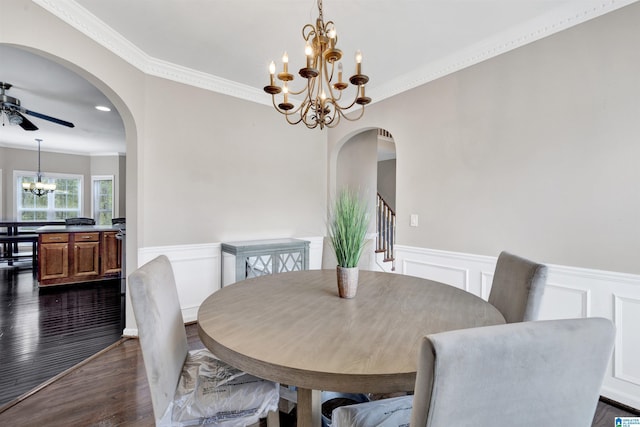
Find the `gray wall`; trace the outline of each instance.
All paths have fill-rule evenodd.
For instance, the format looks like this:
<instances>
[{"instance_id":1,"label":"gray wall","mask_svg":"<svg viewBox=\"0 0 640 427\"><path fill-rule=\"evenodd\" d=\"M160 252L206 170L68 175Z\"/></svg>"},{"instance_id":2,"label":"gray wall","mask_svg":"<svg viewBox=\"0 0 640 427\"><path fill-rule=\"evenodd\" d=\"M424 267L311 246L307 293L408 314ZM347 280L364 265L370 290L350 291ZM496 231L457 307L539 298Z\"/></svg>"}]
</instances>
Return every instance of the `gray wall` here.
<instances>
[{"instance_id":1,"label":"gray wall","mask_svg":"<svg viewBox=\"0 0 640 427\"><path fill-rule=\"evenodd\" d=\"M343 145L338 155L337 162L336 182L337 182L336 190L347 189L358 192L367 203L369 208L371 221L370 226L370 231L375 231L375 211L377 180L377 130L368 130L356 135Z\"/></svg>"},{"instance_id":2,"label":"gray wall","mask_svg":"<svg viewBox=\"0 0 640 427\"><path fill-rule=\"evenodd\" d=\"M380 161L377 164L377 191L389 206L395 211L396 207L396 159L392 159L388 160Z\"/></svg>"},{"instance_id":3,"label":"gray wall","mask_svg":"<svg viewBox=\"0 0 640 427\"><path fill-rule=\"evenodd\" d=\"M397 151L397 182L398 244L494 256L506 249L550 263L640 274L640 169L637 162L640 157L640 58L638 47L640 36L640 4L637 3L373 105L369 108L362 120L331 130L329 153L333 152L359 128L381 127L393 133ZM413 212L420 215L419 227L409 227L409 217Z\"/></svg>"},{"instance_id":4,"label":"gray wall","mask_svg":"<svg viewBox=\"0 0 640 427\"><path fill-rule=\"evenodd\" d=\"M325 192L326 177L323 133L309 131L305 126L290 126L273 108L149 76L146 83L145 138L143 144L144 157L138 171L142 179L140 197L144 210L142 226L145 238L142 246L215 242L266 237L324 235ZM177 100L182 107L171 111L172 120L167 120L166 98Z\"/></svg>"},{"instance_id":5,"label":"gray wall","mask_svg":"<svg viewBox=\"0 0 640 427\"><path fill-rule=\"evenodd\" d=\"M37 151L0 147L0 168L3 174L2 184L3 210L0 216L4 219L13 219L15 215L15 195L13 177L14 170L37 172ZM84 179L83 206L83 215L91 216L91 187L91 161L89 157L76 155L56 153L41 151L41 171L45 176L49 173L65 173L83 175Z\"/></svg>"}]
</instances>

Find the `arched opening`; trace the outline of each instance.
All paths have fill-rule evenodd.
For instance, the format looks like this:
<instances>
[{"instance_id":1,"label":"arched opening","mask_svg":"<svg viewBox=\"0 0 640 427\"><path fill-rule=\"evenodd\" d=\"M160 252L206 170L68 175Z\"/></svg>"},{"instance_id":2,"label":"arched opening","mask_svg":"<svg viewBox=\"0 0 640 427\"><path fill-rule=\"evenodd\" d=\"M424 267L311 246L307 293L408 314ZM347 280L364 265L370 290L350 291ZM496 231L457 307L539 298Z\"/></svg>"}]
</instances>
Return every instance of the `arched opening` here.
<instances>
[{"instance_id":1,"label":"arched opening","mask_svg":"<svg viewBox=\"0 0 640 427\"><path fill-rule=\"evenodd\" d=\"M48 106L48 102L67 104L77 102L78 93L69 88L74 87L71 81L79 79L101 95L101 99L107 99L118 117L123 149L95 150L92 154L68 153L62 148L48 152L47 141L53 143L58 136L47 133L50 126L58 126L36 118L31 120L39 129L35 131L27 131L18 126L0 126L0 171L2 175L0 197L4 201L0 206L2 219L10 219L15 216L16 197L20 196L14 185L13 170L17 168L32 170L35 157L33 149L10 144L13 139L25 139L32 143L34 138L43 138L42 171L60 171L67 167L83 169L84 184L82 213L91 217L91 184L93 175L107 175L103 168L114 168L114 172L107 174L116 176L114 216L126 216L132 238L127 241L127 252L132 259L131 266L136 264L136 191L137 185L136 160L137 133L132 113L118 94L90 71L43 51L20 45L0 44L3 68L0 80L13 84L12 96L20 99L22 107L75 123L74 145L91 140L91 126ZM10 323L20 327L15 329L21 333L25 351L46 341L35 335L34 328L53 329L41 311L59 312L64 325L74 316L86 321L92 317L88 314L80 315L72 299L63 299L64 310L60 311L60 299L52 289L44 289L40 293L35 285L36 309L34 322L16 320ZM60 366L60 359L51 364L39 359L41 365L53 369ZM122 334L122 318L113 333L118 340ZM116 294L117 304L123 304L118 283ZM15 313L16 310L8 310L0 308L3 313ZM23 67L29 68L30 75L28 80ZM16 288L9 289L3 286L7 292L17 293ZM83 108L93 109L96 104L90 103ZM127 303L121 310L122 316L129 307ZM127 322L134 322L130 312L127 316ZM58 295L64 295L63 287L59 287ZM87 344L81 347L90 350L94 348ZM77 350L74 355L86 356ZM26 383L28 388L38 385ZM66 327L62 326L61 332L65 333ZM123 154L130 153L128 160ZM55 75L54 81L47 80ZM32 354L46 354L38 351ZM23 65L17 61L27 61ZM104 161L109 157L114 161ZM67 73L65 77L59 73Z\"/></svg>"},{"instance_id":2,"label":"arched opening","mask_svg":"<svg viewBox=\"0 0 640 427\"><path fill-rule=\"evenodd\" d=\"M388 130L377 128L369 128L360 130L347 136L335 147L335 151L330 157L330 183L329 194L332 199L342 188L348 188L359 193L369 204L372 221L370 227L371 245L361 264L371 269L390 271L394 269L393 260L393 245L395 241L396 166L396 154L395 143L391 134Z\"/></svg>"}]
</instances>

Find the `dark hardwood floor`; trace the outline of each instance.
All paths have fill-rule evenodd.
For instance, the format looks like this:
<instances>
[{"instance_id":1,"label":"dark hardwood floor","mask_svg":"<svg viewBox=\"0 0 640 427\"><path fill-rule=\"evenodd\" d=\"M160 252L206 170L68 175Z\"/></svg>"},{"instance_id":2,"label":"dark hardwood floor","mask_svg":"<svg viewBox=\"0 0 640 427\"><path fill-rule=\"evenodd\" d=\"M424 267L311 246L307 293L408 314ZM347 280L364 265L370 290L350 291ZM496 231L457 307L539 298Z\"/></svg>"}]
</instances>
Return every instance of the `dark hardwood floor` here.
<instances>
[{"instance_id":1,"label":"dark hardwood floor","mask_svg":"<svg viewBox=\"0 0 640 427\"><path fill-rule=\"evenodd\" d=\"M19 398L0 405L0 426L150 426L154 424L151 402L141 354L137 339L119 339L121 328L121 300L118 283L104 283L89 287L58 288L39 291L29 272L12 278L0 271L1 306L0 325L0 392L4 395L21 396L27 377L35 389ZM592 427L612 427L616 416L638 416L637 411L627 411L602 401L598 405ZM187 325L187 331L190 349L202 348L195 325ZM281 413L281 427L295 426L295 417ZM112 313L101 317L97 314L101 311ZM93 352L98 354L78 363ZM5 362L12 363L13 368L5 368ZM15 369L20 371L18 375L11 373ZM63 368L77 364L71 369ZM38 381L45 384L37 387ZM112 336L110 343L106 336Z\"/></svg>"},{"instance_id":2,"label":"dark hardwood floor","mask_svg":"<svg viewBox=\"0 0 640 427\"><path fill-rule=\"evenodd\" d=\"M120 293L120 280L114 280L65 286L39 288L30 270L0 269L0 406L8 402L119 340L123 328L124 298Z\"/></svg>"}]
</instances>

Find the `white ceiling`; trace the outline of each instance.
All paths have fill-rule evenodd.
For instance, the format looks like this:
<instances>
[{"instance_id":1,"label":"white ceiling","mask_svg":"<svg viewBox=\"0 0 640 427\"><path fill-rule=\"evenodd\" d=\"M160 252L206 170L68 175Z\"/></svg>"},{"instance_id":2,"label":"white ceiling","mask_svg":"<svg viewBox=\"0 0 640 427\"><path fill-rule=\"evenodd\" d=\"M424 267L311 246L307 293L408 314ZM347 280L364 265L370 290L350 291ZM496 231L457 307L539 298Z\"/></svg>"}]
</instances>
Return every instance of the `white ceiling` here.
<instances>
[{"instance_id":1,"label":"white ceiling","mask_svg":"<svg viewBox=\"0 0 640 427\"><path fill-rule=\"evenodd\" d=\"M261 90L268 82L268 63L273 60L280 64L283 51L289 52L291 71L302 67L304 43L300 32L305 24L316 22L317 6L315 0L32 0L145 72L269 105L271 98ZM638 0L323 0L324 21L334 20L338 34L338 48L343 51L345 74L350 75L354 66L353 55L358 48L363 52L363 72L371 77L366 92L375 102L609 12ZM20 99L26 108L76 123L76 129L69 129L37 119L32 120L41 130L27 133L18 127L0 126L0 145L33 145L36 137L43 138L43 150L78 152L95 154L125 151L123 124L114 112L105 114L92 110L95 104L108 102L98 91L81 78L69 75L64 68L31 56L24 52L0 45L0 80L16 85L8 94Z\"/></svg>"},{"instance_id":2,"label":"white ceiling","mask_svg":"<svg viewBox=\"0 0 640 427\"><path fill-rule=\"evenodd\" d=\"M25 131L19 126L9 125L5 115L0 116L0 146L32 149L37 150L36 138L42 138L42 151L49 151L88 154L124 153L126 148L123 123L119 115L108 99L97 89L83 78L56 63L21 49L6 45L0 44L0 81L15 85L5 93L19 100L23 108L74 123L75 128L69 128L28 115L24 116L40 129L33 131ZM103 105L112 108L112 112L101 112L95 109L95 105Z\"/></svg>"}]
</instances>

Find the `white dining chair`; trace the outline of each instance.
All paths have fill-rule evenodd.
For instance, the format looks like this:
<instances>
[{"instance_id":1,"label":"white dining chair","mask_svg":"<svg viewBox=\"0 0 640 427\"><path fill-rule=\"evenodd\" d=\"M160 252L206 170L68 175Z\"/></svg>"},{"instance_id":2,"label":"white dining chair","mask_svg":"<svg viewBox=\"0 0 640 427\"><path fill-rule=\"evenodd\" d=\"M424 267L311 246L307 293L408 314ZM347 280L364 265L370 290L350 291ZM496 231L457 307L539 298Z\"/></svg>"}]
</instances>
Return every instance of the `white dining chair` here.
<instances>
[{"instance_id":1,"label":"white dining chair","mask_svg":"<svg viewBox=\"0 0 640 427\"><path fill-rule=\"evenodd\" d=\"M491 289L488 301L502 313L507 323L537 320L545 287L548 267L504 251L499 255L496 265Z\"/></svg>"},{"instance_id":2,"label":"white dining chair","mask_svg":"<svg viewBox=\"0 0 640 427\"><path fill-rule=\"evenodd\" d=\"M561 426L588 427L592 424L603 380L613 348L615 330L612 321L602 318L583 318L558 320L523 322L444 332L423 337L419 351L415 395L369 402L336 408L332 414L332 427L362 427L383 426L440 427L449 425L459 427L504 427L516 425L520 427Z\"/></svg>"},{"instance_id":3,"label":"white dining chair","mask_svg":"<svg viewBox=\"0 0 640 427\"><path fill-rule=\"evenodd\" d=\"M166 256L159 256L138 269L129 276L128 285L137 326L147 378L149 383L155 420L157 426L208 425L230 427L240 427L252 424L267 416L268 427L277 427L279 423L278 407L279 395L279 384L254 377L236 369L217 359L205 349L188 351L187 338L171 263Z\"/></svg>"}]
</instances>

